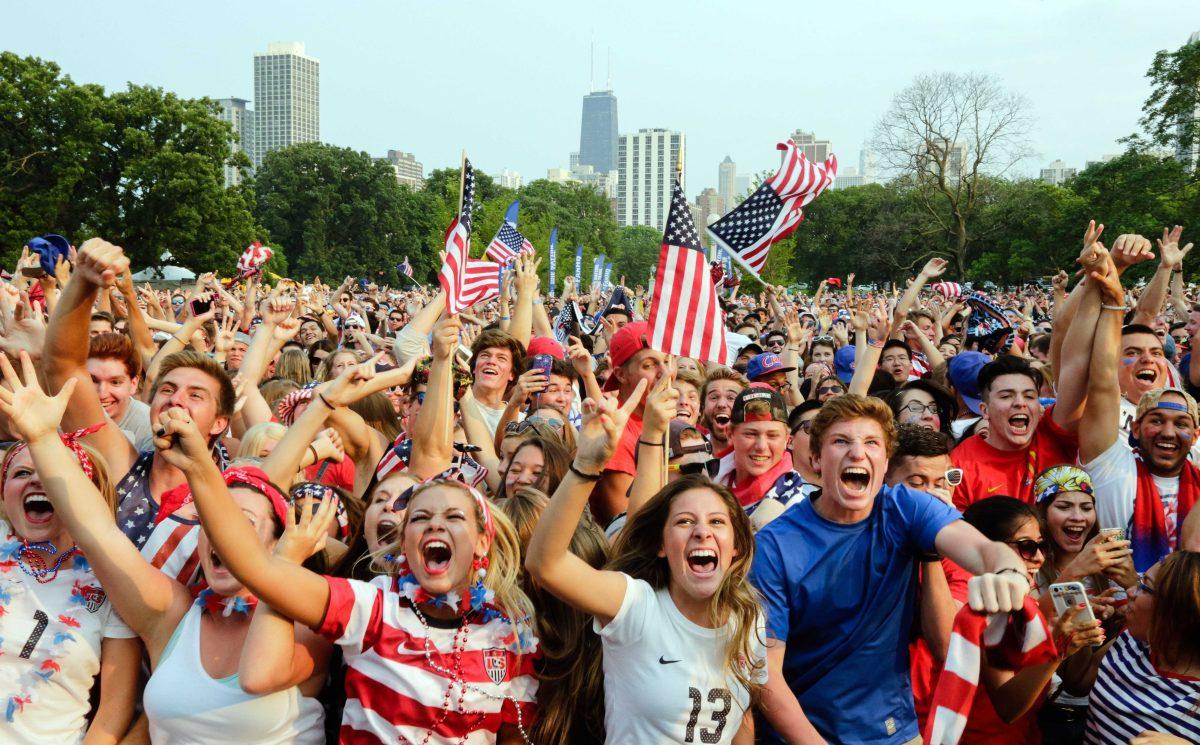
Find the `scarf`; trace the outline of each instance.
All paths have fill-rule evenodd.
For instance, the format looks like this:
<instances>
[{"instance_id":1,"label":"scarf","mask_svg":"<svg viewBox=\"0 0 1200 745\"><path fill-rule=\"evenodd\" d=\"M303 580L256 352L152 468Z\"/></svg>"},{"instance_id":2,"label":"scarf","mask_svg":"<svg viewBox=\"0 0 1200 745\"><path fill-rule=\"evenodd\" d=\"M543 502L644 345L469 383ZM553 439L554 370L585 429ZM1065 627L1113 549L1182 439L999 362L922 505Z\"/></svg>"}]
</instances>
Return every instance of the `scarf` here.
<instances>
[{"instance_id":1,"label":"scarf","mask_svg":"<svg viewBox=\"0 0 1200 745\"><path fill-rule=\"evenodd\" d=\"M1176 518L1176 545L1171 547L1168 537L1165 512L1160 493L1148 468L1139 453L1135 449L1135 461L1137 470L1136 493L1131 531L1134 566L1138 572L1145 572L1177 546L1182 534L1182 527L1189 511L1196 503L1200 487L1200 470L1186 459L1179 477Z\"/></svg>"},{"instance_id":2,"label":"scarf","mask_svg":"<svg viewBox=\"0 0 1200 745\"><path fill-rule=\"evenodd\" d=\"M964 606L955 617L944 669L938 679L924 736L926 745L956 745L965 730L979 680L979 672L985 653L988 664L999 669L1013 670L1054 661L1058 653L1046 622L1033 599L1026 596L1023 608L1010 614L982 614Z\"/></svg>"},{"instance_id":3,"label":"scarf","mask_svg":"<svg viewBox=\"0 0 1200 745\"><path fill-rule=\"evenodd\" d=\"M793 470L793 465L789 456L786 451L777 463L761 475L744 480L740 479L736 470L730 473L728 479L728 487L744 508L759 502L774 486L781 476Z\"/></svg>"}]
</instances>

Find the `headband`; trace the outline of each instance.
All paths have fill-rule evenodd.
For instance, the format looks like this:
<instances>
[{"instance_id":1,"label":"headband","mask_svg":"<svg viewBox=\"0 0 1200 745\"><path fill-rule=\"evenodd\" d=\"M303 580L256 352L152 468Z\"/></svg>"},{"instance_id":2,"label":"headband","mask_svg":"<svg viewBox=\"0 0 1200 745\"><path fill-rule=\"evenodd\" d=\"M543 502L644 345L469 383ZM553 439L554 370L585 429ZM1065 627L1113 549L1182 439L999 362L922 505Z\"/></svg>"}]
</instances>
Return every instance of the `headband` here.
<instances>
[{"instance_id":1,"label":"headband","mask_svg":"<svg viewBox=\"0 0 1200 745\"><path fill-rule=\"evenodd\" d=\"M1042 473L1035 482L1034 489L1037 503L1053 498L1058 494L1065 492L1079 492L1094 496L1094 491L1091 479L1087 472L1080 468L1068 465L1059 465L1051 468Z\"/></svg>"},{"instance_id":2,"label":"headband","mask_svg":"<svg viewBox=\"0 0 1200 745\"><path fill-rule=\"evenodd\" d=\"M238 466L227 470L222 475L227 486L247 486L260 492L271 502L273 512L279 520L281 525L287 525L287 501L282 493L270 480L265 471L255 466ZM154 525L158 524L187 504L194 500L189 486L186 482L163 493L161 497L159 510L154 519Z\"/></svg>"},{"instance_id":3,"label":"headband","mask_svg":"<svg viewBox=\"0 0 1200 745\"><path fill-rule=\"evenodd\" d=\"M96 424L68 433L59 434L63 444L71 450L77 459L82 470L89 480L93 479L95 471L95 466L90 456L79 442L81 438L99 431L107 421L102 421ZM0 467L0 484L6 482L11 462L19 452L27 447L28 443L21 440L9 449L4 458L2 467Z\"/></svg>"},{"instance_id":4,"label":"headband","mask_svg":"<svg viewBox=\"0 0 1200 745\"><path fill-rule=\"evenodd\" d=\"M339 498L333 488L329 485L317 482L305 482L291 490L290 501L293 505L308 497L322 502L331 497L337 499L335 510L335 515L339 529L339 534L343 539L349 536L349 524L344 501Z\"/></svg>"},{"instance_id":5,"label":"headband","mask_svg":"<svg viewBox=\"0 0 1200 745\"><path fill-rule=\"evenodd\" d=\"M416 486L421 487L442 484L455 484L467 491L474 501L482 516L485 533L491 542L495 535L495 526L489 502L478 490L463 481L457 473L457 468L453 467L436 476ZM397 501L402 498L406 500L405 508L418 487L414 486L397 497Z\"/></svg>"},{"instance_id":6,"label":"headband","mask_svg":"<svg viewBox=\"0 0 1200 745\"><path fill-rule=\"evenodd\" d=\"M1162 409L1185 412L1186 413L1190 413L1187 405L1181 403L1170 401L1160 401L1155 404L1155 408Z\"/></svg>"}]
</instances>

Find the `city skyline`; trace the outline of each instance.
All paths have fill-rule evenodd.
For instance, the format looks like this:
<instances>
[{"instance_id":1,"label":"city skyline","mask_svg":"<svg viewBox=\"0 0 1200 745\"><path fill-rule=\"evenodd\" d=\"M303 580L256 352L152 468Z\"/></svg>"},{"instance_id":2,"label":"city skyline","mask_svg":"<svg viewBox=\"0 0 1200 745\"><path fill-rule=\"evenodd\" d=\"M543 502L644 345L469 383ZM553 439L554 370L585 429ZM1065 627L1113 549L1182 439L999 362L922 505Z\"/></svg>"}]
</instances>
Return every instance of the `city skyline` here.
<instances>
[{"instance_id":1,"label":"city skyline","mask_svg":"<svg viewBox=\"0 0 1200 745\"><path fill-rule=\"evenodd\" d=\"M797 18L781 3L762 3L733 16L672 1L644 7L621 1L603 9L569 8L547 3L523 3L521 15L497 7L449 7L371 2L342 7L302 0L292 4L266 3L240 8L238 25L209 6L159 7L142 1L80 7L66 15L36 4L11 8L0 32L0 48L57 62L75 81L123 90L126 82L160 86L187 97L248 98L257 112L248 60L274 39L299 40L322 62L320 140L380 157L390 148L412 152L427 170L455 166L464 147L486 173L510 169L537 179L579 149L581 97L589 92L589 43L611 48L611 87L621 102L620 135L658 126L686 133L685 171L692 199L705 187L717 187L718 165L727 154L738 166L738 180L778 166L775 144L797 128L831 142L843 165L852 165L893 95L920 73L936 70L975 71L997 75L1004 86L1030 98L1032 156L1018 172L1033 179L1055 159L1077 168L1121 149L1116 140L1135 131L1149 87L1144 75L1157 50L1178 48L1200 24L1200 12L1179 0L1150 0L1133 15L1119 2L1048 4L1018 0L1002 11L938 1L899 11L880 3L814 8ZM482 50L501 32L522 54L445 54L448 39L464 49ZM377 43L362 29L404 27L403 44ZM561 31L550 36L520 16L560 20ZM100 54L81 40L95 37L122 54ZM796 38L804 43L763 46L764 34ZM886 24L863 23L867 16L886 16ZM639 24L625 24L636 7ZM35 33L52 25L55 35ZM1164 28L1163 17L1179 20Z\"/></svg>"}]
</instances>

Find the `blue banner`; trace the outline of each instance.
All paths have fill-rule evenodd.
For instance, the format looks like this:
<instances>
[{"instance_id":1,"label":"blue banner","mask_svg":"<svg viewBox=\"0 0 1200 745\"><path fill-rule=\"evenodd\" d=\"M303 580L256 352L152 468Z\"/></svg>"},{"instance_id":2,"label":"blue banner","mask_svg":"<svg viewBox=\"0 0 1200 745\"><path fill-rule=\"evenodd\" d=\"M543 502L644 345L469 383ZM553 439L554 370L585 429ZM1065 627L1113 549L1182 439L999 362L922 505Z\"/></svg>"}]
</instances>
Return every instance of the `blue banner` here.
<instances>
[{"instance_id":1,"label":"blue banner","mask_svg":"<svg viewBox=\"0 0 1200 745\"><path fill-rule=\"evenodd\" d=\"M551 232L549 242L548 256L549 264L549 295L554 297L555 291L557 229L555 226Z\"/></svg>"},{"instance_id":2,"label":"blue banner","mask_svg":"<svg viewBox=\"0 0 1200 745\"><path fill-rule=\"evenodd\" d=\"M519 209L519 200L515 200L510 205L506 211L505 217L505 221L510 223L516 226L518 221Z\"/></svg>"},{"instance_id":3,"label":"blue banner","mask_svg":"<svg viewBox=\"0 0 1200 745\"><path fill-rule=\"evenodd\" d=\"M612 286L611 281L611 275L613 266L612 262L606 262L604 268L602 283L602 288L606 290Z\"/></svg>"},{"instance_id":4,"label":"blue banner","mask_svg":"<svg viewBox=\"0 0 1200 745\"><path fill-rule=\"evenodd\" d=\"M591 284L595 285L597 283L602 279L602 271L604 259L604 255L599 255L594 258L592 275L591 280Z\"/></svg>"},{"instance_id":5,"label":"blue banner","mask_svg":"<svg viewBox=\"0 0 1200 745\"><path fill-rule=\"evenodd\" d=\"M575 278L577 290L582 291L582 270L583 248L580 244L576 249L573 275Z\"/></svg>"}]
</instances>

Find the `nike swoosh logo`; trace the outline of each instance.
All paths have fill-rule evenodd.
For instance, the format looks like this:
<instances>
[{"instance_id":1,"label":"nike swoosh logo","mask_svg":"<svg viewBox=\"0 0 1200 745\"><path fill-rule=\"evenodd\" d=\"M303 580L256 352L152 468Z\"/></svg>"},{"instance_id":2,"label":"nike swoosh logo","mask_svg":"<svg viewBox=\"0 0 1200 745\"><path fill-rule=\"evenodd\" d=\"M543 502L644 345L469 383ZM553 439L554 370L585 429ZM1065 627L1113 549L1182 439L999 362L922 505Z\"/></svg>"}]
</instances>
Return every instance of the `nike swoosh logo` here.
<instances>
[{"instance_id":1,"label":"nike swoosh logo","mask_svg":"<svg viewBox=\"0 0 1200 745\"><path fill-rule=\"evenodd\" d=\"M1000 489L1002 485L995 485L997 486L990 487L986 490L988 494L989 493L992 493Z\"/></svg>"},{"instance_id":2,"label":"nike swoosh logo","mask_svg":"<svg viewBox=\"0 0 1200 745\"><path fill-rule=\"evenodd\" d=\"M663 665L672 664L680 662L682 660L667 660L661 655L658 662Z\"/></svg>"}]
</instances>

